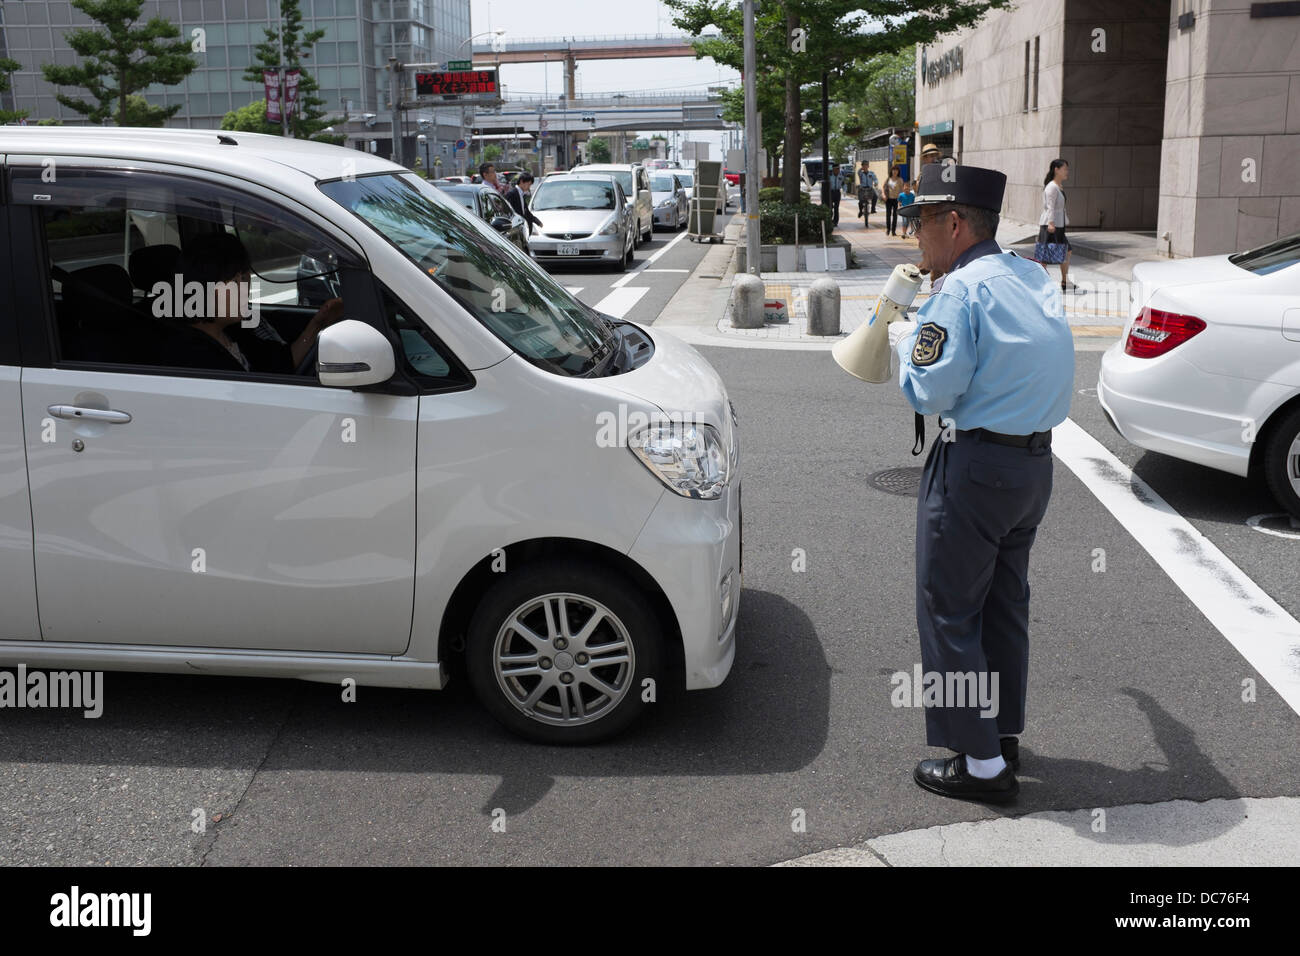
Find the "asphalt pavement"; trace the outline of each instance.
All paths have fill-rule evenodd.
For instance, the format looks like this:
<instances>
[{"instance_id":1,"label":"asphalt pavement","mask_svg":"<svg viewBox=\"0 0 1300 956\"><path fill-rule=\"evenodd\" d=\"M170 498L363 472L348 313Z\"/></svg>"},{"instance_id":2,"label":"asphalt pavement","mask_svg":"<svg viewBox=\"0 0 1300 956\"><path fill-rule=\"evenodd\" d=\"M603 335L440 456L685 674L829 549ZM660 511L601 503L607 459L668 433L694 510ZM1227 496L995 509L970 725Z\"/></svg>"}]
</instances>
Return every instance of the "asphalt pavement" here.
<instances>
[{"instance_id":1,"label":"asphalt pavement","mask_svg":"<svg viewBox=\"0 0 1300 956\"><path fill-rule=\"evenodd\" d=\"M947 800L917 789L910 776L917 759L941 754L925 746L923 712L891 705L891 675L920 663L914 620L912 544L916 498L886 491L881 472L913 468L911 411L896 388L866 385L839 371L827 351L703 347L740 411L746 548L735 666L722 688L689 694L669 689L630 733L606 745L578 749L541 747L512 738L480 709L462 680L437 693L362 687L355 703L344 703L336 686L287 681L112 673L105 676L106 713L95 721L57 711L7 711L0 740L0 864L769 864L874 841L865 856L887 857L895 835L979 821L988 828L1049 813L1081 841L1143 842L1155 862L1240 827L1235 811L1210 813L1199 828L1180 827L1177 816L1127 814L1116 808L1180 801L1234 809L1242 798L1295 798L1300 777L1300 716L1262 679L1253 702L1243 700L1243 681L1259 674L1073 470L1058 460L1052 502L1033 551L1029 704L1019 803L1001 808ZM1277 510L1265 493L1242 480L1137 450L1109 429L1093 394L1101 352L1078 350L1071 420L1147 483L1288 614L1300 615L1300 539L1254 531L1247 519ZM559 278L584 300L635 321L651 323L687 279L687 274L710 249L660 231L630 274L565 272ZM1108 828L1096 831L1097 809L1108 809Z\"/></svg>"}]
</instances>

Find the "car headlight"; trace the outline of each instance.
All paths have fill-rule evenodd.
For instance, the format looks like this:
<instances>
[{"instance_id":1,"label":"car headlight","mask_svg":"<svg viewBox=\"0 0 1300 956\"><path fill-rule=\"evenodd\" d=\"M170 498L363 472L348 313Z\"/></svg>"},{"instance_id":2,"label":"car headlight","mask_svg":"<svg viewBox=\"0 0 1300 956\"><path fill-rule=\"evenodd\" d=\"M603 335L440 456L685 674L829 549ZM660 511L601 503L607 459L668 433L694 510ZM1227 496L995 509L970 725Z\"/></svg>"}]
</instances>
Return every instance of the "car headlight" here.
<instances>
[{"instance_id":1,"label":"car headlight","mask_svg":"<svg viewBox=\"0 0 1300 956\"><path fill-rule=\"evenodd\" d=\"M598 230L597 235L607 236L617 234L618 230L618 217L612 217Z\"/></svg>"},{"instance_id":2,"label":"car headlight","mask_svg":"<svg viewBox=\"0 0 1300 956\"><path fill-rule=\"evenodd\" d=\"M720 497L729 480L730 471L728 459L719 433L712 426L666 421L654 422L631 433L628 438L628 447L637 458L671 490L682 496L708 500Z\"/></svg>"},{"instance_id":3,"label":"car headlight","mask_svg":"<svg viewBox=\"0 0 1300 956\"><path fill-rule=\"evenodd\" d=\"M674 201L671 197L661 201L657 203L656 208L667 208L673 205Z\"/></svg>"}]
</instances>

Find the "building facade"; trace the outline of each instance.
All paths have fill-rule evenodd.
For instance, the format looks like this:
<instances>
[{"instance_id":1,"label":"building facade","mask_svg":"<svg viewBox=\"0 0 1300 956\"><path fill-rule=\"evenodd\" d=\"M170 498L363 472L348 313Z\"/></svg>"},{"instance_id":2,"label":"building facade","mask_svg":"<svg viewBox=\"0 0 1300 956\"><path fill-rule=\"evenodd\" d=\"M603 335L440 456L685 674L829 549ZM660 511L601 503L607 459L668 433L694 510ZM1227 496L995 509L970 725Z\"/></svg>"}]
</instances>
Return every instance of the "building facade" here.
<instances>
[{"instance_id":1,"label":"building facade","mask_svg":"<svg viewBox=\"0 0 1300 956\"><path fill-rule=\"evenodd\" d=\"M1178 256L1217 254L1250 247L1300 229L1300 42L1300 10L1295 3L1253 3L1246 0L1022 0L1014 10L991 13L977 25L919 51L916 100L919 141L934 142L960 163L998 168L1009 175L1003 215L1032 225L1038 222L1044 178L1053 157L1069 161L1068 208L1072 228L1101 228L1150 232L1157 251Z\"/></svg>"},{"instance_id":2,"label":"building facade","mask_svg":"<svg viewBox=\"0 0 1300 956\"><path fill-rule=\"evenodd\" d=\"M471 29L469 0L300 0L304 31L323 29L325 34L302 65L316 78L327 115L340 118L339 131L364 148L372 138L382 142L381 154L391 153L388 58L393 55L403 62L444 62L469 56ZM177 86L151 88L143 92L150 104L183 106L168 125L216 129L227 112L263 98L262 86L242 78L254 58L254 47L265 40L264 29L279 23L280 0L149 0L142 9L144 20L157 15L177 25L187 40L200 28L205 49L194 54L199 67ZM67 0L1 0L2 47L24 67L12 76L12 108L29 110L31 123L47 117L78 124L83 117L58 103L54 87L42 78L42 63L73 64L78 59L63 37L69 30L94 25ZM438 153L442 144L455 142L463 129L459 109L438 110L436 126L432 110L408 114L408 155L413 155L415 130L424 130ZM85 97L85 91L66 89L68 95ZM345 112L352 122L341 123Z\"/></svg>"}]
</instances>

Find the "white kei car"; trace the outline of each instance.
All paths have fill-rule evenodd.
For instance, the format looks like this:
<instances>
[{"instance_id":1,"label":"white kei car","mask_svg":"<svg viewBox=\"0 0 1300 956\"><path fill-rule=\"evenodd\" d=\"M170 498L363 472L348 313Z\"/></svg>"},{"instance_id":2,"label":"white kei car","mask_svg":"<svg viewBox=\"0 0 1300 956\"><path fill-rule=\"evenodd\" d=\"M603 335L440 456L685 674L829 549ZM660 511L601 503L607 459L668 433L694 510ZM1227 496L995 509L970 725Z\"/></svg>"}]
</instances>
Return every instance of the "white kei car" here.
<instances>
[{"instance_id":1,"label":"white kei car","mask_svg":"<svg viewBox=\"0 0 1300 956\"><path fill-rule=\"evenodd\" d=\"M1142 263L1134 268L1136 295L1123 338L1103 355L1098 386L1098 398L1110 421L1124 438L1143 448L1238 475L1260 474L1283 509L1300 518L1300 236L1299 232L1245 252L1175 261Z\"/></svg>"},{"instance_id":2,"label":"white kei car","mask_svg":"<svg viewBox=\"0 0 1300 956\"><path fill-rule=\"evenodd\" d=\"M459 665L491 714L518 734L549 743L588 743L623 730L648 704L647 688L671 679L690 689L720 685L733 663L741 568L738 421L717 372L681 339L603 315L582 303L482 219L409 170L372 155L320 144L238 131L0 126L0 578L0 666L259 676L438 690Z\"/></svg>"}]
</instances>

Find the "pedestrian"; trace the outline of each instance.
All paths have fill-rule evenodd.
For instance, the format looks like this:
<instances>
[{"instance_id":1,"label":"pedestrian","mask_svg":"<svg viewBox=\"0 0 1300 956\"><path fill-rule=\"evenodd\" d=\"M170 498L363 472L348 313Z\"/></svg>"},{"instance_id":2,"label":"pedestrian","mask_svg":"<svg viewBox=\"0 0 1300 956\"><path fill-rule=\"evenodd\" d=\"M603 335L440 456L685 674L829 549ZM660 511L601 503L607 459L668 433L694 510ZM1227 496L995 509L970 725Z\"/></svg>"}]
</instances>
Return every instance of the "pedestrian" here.
<instances>
[{"instance_id":1,"label":"pedestrian","mask_svg":"<svg viewBox=\"0 0 1300 956\"><path fill-rule=\"evenodd\" d=\"M921 153L922 161L922 165L927 165L940 162L942 154L940 148L932 142L924 146Z\"/></svg>"},{"instance_id":2,"label":"pedestrian","mask_svg":"<svg viewBox=\"0 0 1300 956\"><path fill-rule=\"evenodd\" d=\"M1073 393L1074 346L1059 294L1039 264L1002 251L994 239L1006 182L1005 174L988 168L923 165L916 200L900 214L919 221L920 268L944 275L917 314L918 328L898 343L900 387L917 414L918 437L923 441L922 415L939 414L946 433L933 443L923 470L918 498L915 551L917 620L923 672L939 674L945 691L935 706L925 697L927 743L957 752L952 758L920 760L912 776L920 787L945 796L998 802L1014 799L1018 791L1018 735L1024 733L1030 609L1028 575L1029 551L1047 508L1052 486L1051 429L1065 420Z\"/></svg>"},{"instance_id":3,"label":"pedestrian","mask_svg":"<svg viewBox=\"0 0 1300 956\"><path fill-rule=\"evenodd\" d=\"M859 167L857 175L858 216L864 219L864 225L869 224L868 217L869 211L875 211L867 207L874 205L870 182L869 169L866 162L862 162Z\"/></svg>"},{"instance_id":4,"label":"pedestrian","mask_svg":"<svg viewBox=\"0 0 1300 956\"><path fill-rule=\"evenodd\" d=\"M876 173L872 170L868 168L867 174L868 178L868 185L870 189L870 201L871 205L870 212L875 214L877 207L877 200L879 192L879 182Z\"/></svg>"},{"instance_id":5,"label":"pedestrian","mask_svg":"<svg viewBox=\"0 0 1300 956\"><path fill-rule=\"evenodd\" d=\"M841 178L838 164L833 164L830 169L829 180L830 200L832 211L832 226L837 226L839 221L839 207L842 196Z\"/></svg>"},{"instance_id":6,"label":"pedestrian","mask_svg":"<svg viewBox=\"0 0 1300 956\"><path fill-rule=\"evenodd\" d=\"M886 208L885 212L886 218L885 226L887 235L897 235L896 231L898 216L898 199L905 185L902 179L900 166L895 165L890 168L890 175L883 185L883 190Z\"/></svg>"},{"instance_id":7,"label":"pedestrian","mask_svg":"<svg viewBox=\"0 0 1300 956\"><path fill-rule=\"evenodd\" d=\"M1039 222L1040 227L1036 247L1036 258L1044 262L1056 262L1056 256L1060 255L1061 289L1067 291L1076 288L1068 279L1070 248L1066 234L1066 227L1069 221L1066 209L1066 197L1062 184L1068 179L1069 165L1064 159L1057 158L1051 161L1044 183L1043 206ZM1050 249L1054 246L1065 246L1063 251Z\"/></svg>"},{"instance_id":8,"label":"pedestrian","mask_svg":"<svg viewBox=\"0 0 1300 956\"><path fill-rule=\"evenodd\" d=\"M529 205L530 192L535 177L529 172L525 171L518 178L515 185L508 193L507 200L517 213L525 219L528 225L528 233L531 237L533 225L542 226L542 221L533 214Z\"/></svg>"},{"instance_id":9,"label":"pedestrian","mask_svg":"<svg viewBox=\"0 0 1300 956\"><path fill-rule=\"evenodd\" d=\"M493 163L482 163L479 168L479 172L482 182L489 184L504 198L508 196L509 188L499 177Z\"/></svg>"},{"instance_id":10,"label":"pedestrian","mask_svg":"<svg viewBox=\"0 0 1300 956\"><path fill-rule=\"evenodd\" d=\"M904 224L904 229L903 238L910 238L913 234L913 221L904 216L902 211L914 202L915 196L913 183L907 182L904 186L898 197L898 207L900 217Z\"/></svg>"}]
</instances>

